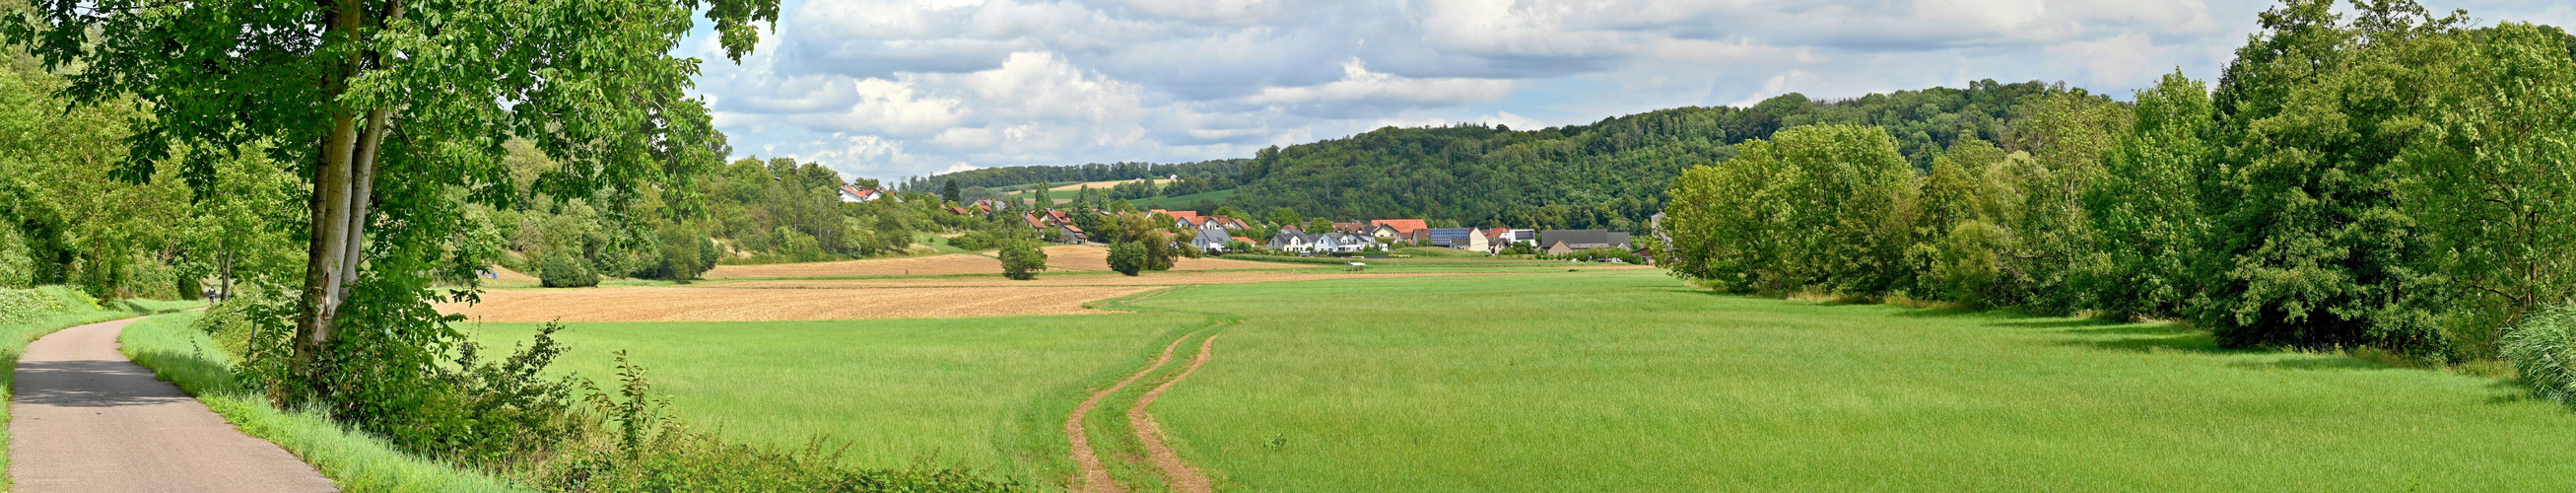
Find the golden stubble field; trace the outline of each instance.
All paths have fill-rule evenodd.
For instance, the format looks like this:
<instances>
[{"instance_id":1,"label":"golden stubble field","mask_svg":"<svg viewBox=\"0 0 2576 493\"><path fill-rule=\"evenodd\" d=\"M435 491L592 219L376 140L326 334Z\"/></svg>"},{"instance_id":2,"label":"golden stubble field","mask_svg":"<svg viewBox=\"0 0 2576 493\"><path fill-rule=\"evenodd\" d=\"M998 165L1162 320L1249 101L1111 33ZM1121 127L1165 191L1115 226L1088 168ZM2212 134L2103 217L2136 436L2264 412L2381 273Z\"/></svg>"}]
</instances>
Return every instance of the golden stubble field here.
<instances>
[{"instance_id":1,"label":"golden stubble field","mask_svg":"<svg viewBox=\"0 0 2576 493\"><path fill-rule=\"evenodd\" d=\"M519 289L484 291L480 305L442 304L437 307L444 313L463 314L471 320L494 322L787 321L1099 313L1082 307L1084 303L1160 289L1156 286L1078 286L745 289L658 286L567 289Z\"/></svg>"},{"instance_id":2,"label":"golden stubble field","mask_svg":"<svg viewBox=\"0 0 2576 493\"><path fill-rule=\"evenodd\" d=\"M1048 255L1048 265L1081 270L1104 271L1111 270L1107 262L1107 249L1101 246L1089 245L1060 245L1042 248ZM1231 260L1220 258L1180 258L1175 261L1173 271L1252 269L1270 269L1312 267L1306 266L1266 262ZM999 272L997 263L995 272Z\"/></svg>"},{"instance_id":3,"label":"golden stubble field","mask_svg":"<svg viewBox=\"0 0 2576 493\"><path fill-rule=\"evenodd\" d=\"M1047 246L1051 270L1034 281L1015 281L999 278L1000 264L994 258L961 254L833 262L718 267L696 284L669 286L621 286L569 289L496 289L483 292L481 304L438 304L438 310L488 322L790 321L795 320L840 320L1102 313L1083 304L1179 285L1259 283L1382 277L1456 276L1477 274L1413 273L1394 274L1317 272L1299 265L1219 259L1179 259L1174 269L1133 277L1107 272L1105 248L1085 245Z\"/></svg>"}]
</instances>

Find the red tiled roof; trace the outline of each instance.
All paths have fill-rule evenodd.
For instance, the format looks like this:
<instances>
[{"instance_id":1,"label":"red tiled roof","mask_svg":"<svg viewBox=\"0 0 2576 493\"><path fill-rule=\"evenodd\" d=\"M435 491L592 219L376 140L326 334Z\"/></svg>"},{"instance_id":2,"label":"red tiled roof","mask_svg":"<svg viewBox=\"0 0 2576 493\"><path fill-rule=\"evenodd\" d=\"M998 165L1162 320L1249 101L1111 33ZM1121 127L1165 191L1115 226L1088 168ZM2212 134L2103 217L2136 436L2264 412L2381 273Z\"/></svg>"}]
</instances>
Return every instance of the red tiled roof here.
<instances>
[{"instance_id":1,"label":"red tiled roof","mask_svg":"<svg viewBox=\"0 0 2576 493\"><path fill-rule=\"evenodd\" d=\"M1371 226L1379 225L1383 225L1395 228L1399 234L1408 234L1416 230L1427 229L1427 221L1420 219L1387 219L1385 220L1374 220L1370 221Z\"/></svg>"},{"instance_id":2,"label":"red tiled roof","mask_svg":"<svg viewBox=\"0 0 2576 493\"><path fill-rule=\"evenodd\" d=\"M1196 221L1199 217L1195 211L1182 210L1176 211L1160 211L1179 219Z\"/></svg>"},{"instance_id":3,"label":"red tiled roof","mask_svg":"<svg viewBox=\"0 0 2576 493\"><path fill-rule=\"evenodd\" d=\"M1254 241L1248 237L1240 236L1233 236L1232 239L1238 241L1249 243L1253 243Z\"/></svg>"}]
</instances>

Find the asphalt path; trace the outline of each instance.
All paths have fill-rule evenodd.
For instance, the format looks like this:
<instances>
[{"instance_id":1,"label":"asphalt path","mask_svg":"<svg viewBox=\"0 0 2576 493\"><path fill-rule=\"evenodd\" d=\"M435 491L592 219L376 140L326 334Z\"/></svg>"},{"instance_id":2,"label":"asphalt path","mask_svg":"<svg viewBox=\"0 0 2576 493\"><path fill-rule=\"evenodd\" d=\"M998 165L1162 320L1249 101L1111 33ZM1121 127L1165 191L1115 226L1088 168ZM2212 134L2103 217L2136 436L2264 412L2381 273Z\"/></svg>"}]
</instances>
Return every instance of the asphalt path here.
<instances>
[{"instance_id":1,"label":"asphalt path","mask_svg":"<svg viewBox=\"0 0 2576 493\"><path fill-rule=\"evenodd\" d=\"M18 492L280 492L335 491L333 484L308 464L270 442L245 435L174 385L156 380L151 371L130 362L118 349L117 335L137 318L66 328L31 343L15 369L15 396L10 402L9 474Z\"/></svg>"}]
</instances>

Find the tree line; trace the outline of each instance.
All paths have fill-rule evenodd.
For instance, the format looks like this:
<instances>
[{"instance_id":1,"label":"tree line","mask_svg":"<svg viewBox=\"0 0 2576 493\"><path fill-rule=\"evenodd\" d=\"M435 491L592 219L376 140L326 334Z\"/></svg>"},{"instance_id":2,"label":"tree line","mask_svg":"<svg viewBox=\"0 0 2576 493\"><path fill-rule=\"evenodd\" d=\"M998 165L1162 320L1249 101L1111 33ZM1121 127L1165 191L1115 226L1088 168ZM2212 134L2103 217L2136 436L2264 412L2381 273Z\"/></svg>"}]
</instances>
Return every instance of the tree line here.
<instances>
[{"instance_id":1,"label":"tree line","mask_svg":"<svg viewBox=\"0 0 2576 493\"><path fill-rule=\"evenodd\" d=\"M1873 299L1905 298L2127 319L2171 317L2209 329L2222 345L2377 350L2433 364L2496 358L2508 333L2528 315L2576 296L2576 131L2576 40L2558 27L2511 23L2475 28L2462 11L2438 16L2411 2L2369 2L2348 15L2335 13L2330 0L2292 0L2262 15L2262 32L2237 52L2214 88L2176 73L2137 93L2133 104L2075 93L2048 94L2020 108L1993 140L1966 139L1929 153L1929 168L1912 167L1894 128L1858 125L1799 126L1736 147L1735 157L1688 169L1671 186L1665 264L1675 275L1728 291L1779 294L1804 291Z\"/></svg>"}]
</instances>

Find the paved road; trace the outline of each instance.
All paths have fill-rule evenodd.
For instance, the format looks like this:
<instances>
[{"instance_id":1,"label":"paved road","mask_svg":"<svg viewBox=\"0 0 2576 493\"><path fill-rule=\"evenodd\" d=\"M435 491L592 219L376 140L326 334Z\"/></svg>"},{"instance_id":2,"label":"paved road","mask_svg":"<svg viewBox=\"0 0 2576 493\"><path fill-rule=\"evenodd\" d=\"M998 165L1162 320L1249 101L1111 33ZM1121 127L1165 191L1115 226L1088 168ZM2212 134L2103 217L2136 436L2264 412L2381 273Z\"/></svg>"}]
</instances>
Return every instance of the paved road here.
<instances>
[{"instance_id":1,"label":"paved road","mask_svg":"<svg viewBox=\"0 0 2576 493\"><path fill-rule=\"evenodd\" d=\"M10 403L9 473L18 492L133 492L156 491L222 492L277 492L334 491L333 484L308 465L272 443L243 434L175 386L156 380L150 370L133 364L118 351L117 336L136 318L68 328L31 343L15 370L16 396Z\"/></svg>"}]
</instances>

